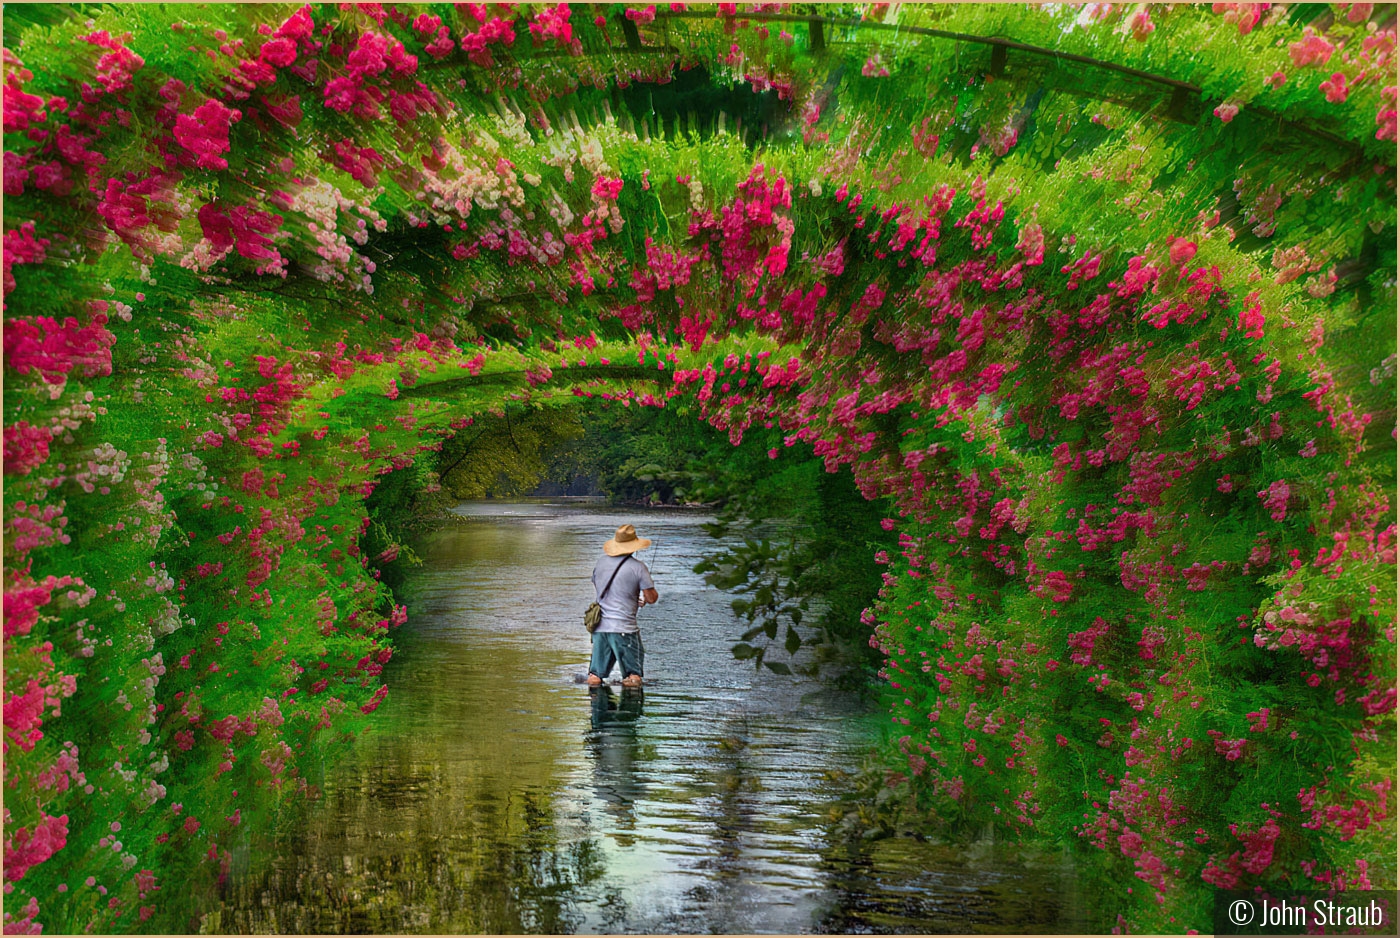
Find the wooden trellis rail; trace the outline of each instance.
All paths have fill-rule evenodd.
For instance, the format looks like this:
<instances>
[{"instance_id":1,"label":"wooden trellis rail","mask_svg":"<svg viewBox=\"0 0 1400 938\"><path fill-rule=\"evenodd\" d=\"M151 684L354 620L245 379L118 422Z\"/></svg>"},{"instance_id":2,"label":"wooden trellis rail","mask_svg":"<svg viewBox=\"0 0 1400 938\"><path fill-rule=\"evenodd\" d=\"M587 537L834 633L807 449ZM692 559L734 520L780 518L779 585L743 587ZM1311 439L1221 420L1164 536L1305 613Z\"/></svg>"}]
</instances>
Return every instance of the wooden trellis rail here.
<instances>
[{"instance_id":1,"label":"wooden trellis rail","mask_svg":"<svg viewBox=\"0 0 1400 938\"><path fill-rule=\"evenodd\" d=\"M1084 55L1037 46L1005 38L962 33L928 27L910 26L805 14L755 12L736 14L735 19L774 22L806 23L808 27L810 49L819 55L828 46L824 26L866 29L901 33L989 46L993 48L991 71L998 75L1004 70L1008 52L1012 51L1119 73L1130 78L1172 89L1172 95L1166 113L1169 118L1187 123L1195 123L1188 108L1192 95L1199 99L1203 89L1192 83ZM1286 125L1362 156L1363 149L1352 141L1306 122L1286 118L1278 112L1249 102L1239 108L1281 125ZM708 12L658 10L656 19L714 19L714 14Z\"/></svg>"}]
</instances>

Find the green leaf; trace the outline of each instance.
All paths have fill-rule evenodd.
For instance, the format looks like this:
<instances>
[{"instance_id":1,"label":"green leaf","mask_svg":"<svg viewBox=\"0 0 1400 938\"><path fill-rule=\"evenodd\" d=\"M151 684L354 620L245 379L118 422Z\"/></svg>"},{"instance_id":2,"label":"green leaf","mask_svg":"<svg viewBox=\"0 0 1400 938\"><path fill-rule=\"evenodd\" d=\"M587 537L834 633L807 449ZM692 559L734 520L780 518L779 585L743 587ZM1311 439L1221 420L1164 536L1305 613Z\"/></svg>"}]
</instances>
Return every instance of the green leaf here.
<instances>
[{"instance_id":1,"label":"green leaf","mask_svg":"<svg viewBox=\"0 0 1400 938\"><path fill-rule=\"evenodd\" d=\"M744 660L752 658L758 653L758 649L746 643L740 643L732 646L731 651L734 658L740 660Z\"/></svg>"},{"instance_id":2,"label":"green leaf","mask_svg":"<svg viewBox=\"0 0 1400 938\"><path fill-rule=\"evenodd\" d=\"M790 625L787 630L784 646L789 655L794 654L802 646L802 641L801 637L794 628Z\"/></svg>"},{"instance_id":3,"label":"green leaf","mask_svg":"<svg viewBox=\"0 0 1400 938\"><path fill-rule=\"evenodd\" d=\"M764 662L765 666L774 673L789 675L793 672L787 664L780 662Z\"/></svg>"},{"instance_id":4,"label":"green leaf","mask_svg":"<svg viewBox=\"0 0 1400 938\"><path fill-rule=\"evenodd\" d=\"M765 630L765 624L760 624L753 627L744 632L741 637L743 641L747 642L752 640Z\"/></svg>"},{"instance_id":5,"label":"green leaf","mask_svg":"<svg viewBox=\"0 0 1400 938\"><path fill-rule=\"evenodd\" d=\"M1301 26L1311 22L1330 10L1330 5L1323 3L1300 3L1294 5L1289 14L1288 21L1290 25Z\"/></svg>"}]
</instances>

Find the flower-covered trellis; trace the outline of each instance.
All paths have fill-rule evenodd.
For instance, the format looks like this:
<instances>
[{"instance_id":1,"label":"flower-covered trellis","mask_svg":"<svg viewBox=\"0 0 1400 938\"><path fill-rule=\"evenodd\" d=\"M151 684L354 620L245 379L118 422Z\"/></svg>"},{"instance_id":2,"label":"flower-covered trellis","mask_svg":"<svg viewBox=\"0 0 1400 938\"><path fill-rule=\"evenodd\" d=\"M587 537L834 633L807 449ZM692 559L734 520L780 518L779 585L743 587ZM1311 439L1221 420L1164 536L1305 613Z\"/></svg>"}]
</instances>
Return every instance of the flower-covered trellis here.
<instances>
[{"instance_id":1,"label":"flower-covered trellis","mask_svg":"<svg viewBox=\"0 0 1400 938\"><path fill-rule=\"evenodd\" d=\"M93 21L64 6L7 9L4 70L5 928L138 930L198 912L173 885L227 874L230 841L281 795L308 791L306 761L373 719L395 630L406 620L358 547L374 482L490 409L601 397L647 407L684 394L738 444L751 427L775 427L896 504L901 547L868 620L889 681L891 786L947 823L1076 846L1099 858L1118 924L1157 931L1208 927L1211 889L1276 884L1374 885L1366 859L1394 836L1395 82L1393 9L1371 5L1057 6L323 5L107 6Z\"/></svg>"}]
</instances>

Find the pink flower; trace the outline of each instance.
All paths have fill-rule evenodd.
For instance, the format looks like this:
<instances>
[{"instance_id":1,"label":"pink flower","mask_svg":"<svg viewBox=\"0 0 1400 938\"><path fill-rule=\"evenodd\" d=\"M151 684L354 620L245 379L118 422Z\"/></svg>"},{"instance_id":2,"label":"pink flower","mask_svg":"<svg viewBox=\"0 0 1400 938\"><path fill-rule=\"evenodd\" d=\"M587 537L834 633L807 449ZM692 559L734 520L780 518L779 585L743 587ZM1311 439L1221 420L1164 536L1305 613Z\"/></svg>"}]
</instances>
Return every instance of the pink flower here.
<instances>
[{"instance_id":1,"label":"pink flower","mask_svg":"<svg viewBox=\"0 0 1400 938\"><path fill-rule=\"evenodd\" d=\"M1064 571L1050 571L1045 576L1041 590L1041 595L1048 593L1051 601L1058 603L1066 602L1071 598L1073 589Z\"/></svg>"},{"instance_id":2,"label":"pink flower","mask_svg":"<svg viewBox=\"0 0 1400 938\"><path fill-rule=\"evenodd\" d=\"M39 915L39 905L36 897L31 896L27 904L13 912L7 910L4 914L4 934L28 934L35 935L42 934L42 924L32 921ZM58 892L66 892L66 884L59 884Z\"/></svg>"},{"instance_id":3,"label":"pink flower","mask_svg":"<svg viewBox=\"0 0 1400 938\"><path fill-rule=\"evenodd\" d=\"M296 61L297 51L296 43L292 40L284 37L278 37L269 40L262 46L259 52L259 60L271 66L278 68L283 68L291 65Z\"/></svg>"},{"instance_id":4,"label":"pink flower","mask_svg":"<svg viewBox=\"0 0 1400 938\"><path fill-rule=\"evenodd\" d=\"M433 59L440 60L450 55L456 50L457 46L451 35L450 27L443 25L438 28L434 39L425 45L425 50Z\"/></svg>"},{"instance_id":5,"label":"pink flower","mask_svg":"<svg viewBox=\"0 0 1400 938\"><path fill-rule=\"evenodd\" d=\"M1072 650L1070 659L1075 665L1088 666L1094 663L1093 654L1098 641L1109 633L1109 624L1101 617L1096 617L1090 628L1070 634L1067 639L1069 645Z\"/></svg>"},{"instance_id":6,"label":"pink flower","mask_svg":"<svg viewBox=\"0 0 1400 938\"><path fill-rule=\"evenodd\" d=\"M1218 867L1212 858L1200 875L1203 880L1222 889L1233 889L1238 885L1239 875L1229 869Z\"/></svg>"},{"instance_id":7,"label":"pink flower","mask_svg":"<svg viewBox=\"0 0 1400 938\"><path fill-rule=\"evenodd\" d=\"M1382 96L1389 102L1381 106L1376 115L1376 122L1379 126L1375 136L1376 139L1392 141L1397 138L1397 86L1387 86L1382 89Z\"/></svg>"},{"instance_id":8,"label":"pink flower","mask_svg":"<svg viewBox=\"0 0 1400 938\"><path fill-rule=\"evenodd\" d=\"M592 194L600 198L611 201L617 200L623 187L623 180L619 178L613 178L601 176L596 179L592 189Z\"/></svg>"},{"instance_id":9,"label":"pink flower","mask_svg":"<svg viewBox=\"0 0 1400 938\"><path fill-rule=\"evenodd\" d=\"M7 295L16 285L11 269L16 265L35 264L42 264L47 257L46 250L51 242L49 238L35 238L35 222L26 221L4 233L3 243L4 283L4 291ZM8 336L6 346L8 352Z\"/></svg>"},{"instance_id":10,"label":"pink flower","mask_svg":"<svg viewBox=\"0 0 1400 938\"><path fill-rule=\"evenodd\" d=\"M487 46L493 43L512 45L515 39L515 34L512 22L494 16L488 21L484 21L485 14L484 9L478 21L484 24L477 32L464 34L459 44L474 64L486 68L492 67L493 59Z\"/></svg>"},{"instance_id":11,"label":"pink flower","mask_svg":"<svg viewBox=\"0 0 1400 938\"><path fill-rule=\"evenodd\" d=\"M201 207L197 215L202 231L216 251L222 252L234 247L241 257L259 260L272 260L280 256L269 237L279 230L283 220L282 216L257 211L246 206L237 206L226 210L220 203L212 202Z\"/></svg>"},{"instance_id":12,"label":"pink flower","mask_svg":"<svg viewBox=\"0 0 1400 938\"><path fill-rule=\"evenodd\" d=\"M50 431L46 427L32 426L27 422L22 420L13 425L5 427L3 433L3 470L5 475L26 475L49 458Z\"/></svg>"},{"instance_id":13,"label":"pink flower","mask_svg":"<svg viewBox=\"0 0 1400 938\"><path fill-rule=\"evenodd\" d=\"M303 116L299 95L291 95L279 94L271 96L263 96L262 101L267 113L280 123L288 127L296 127L301 123ZM290 208L290 196L282 200L285 204L278 207Z\"/></svg>"},{"instance_id":14,"label":"pink flower","mask_svg":"<svg viewBox=\"0 0 1400 938\"><path fill-rule=\"evenodd\" d=\"M1304 29L1304 39L1289 45L1289 52L1295 67L1299 68L1312 65L1325 65L1329 61L1334 50L1334 45L1324 37L1317 35L1310 25Z\"/></svg>"},{"instance_id":15,"label":"pink flower","mask_svg":"<svg viewBox=\"0 0 1400 938\"><path fill-rule=\"evenodd\" d=\"M7 106L3 110L3 129L5 133L19 132L27 129L33 124L43 123L49 116L44 109L44 99L36 95L24 92L21 87L21 81L32 77L32 73L24 70L11 74L5 84L4 101ZM22 68L21 62L11 54L4 57L7 66L13 61L17 68Z\"/></svg>"},{"instance_id":16,"label":"pink flower","mask_svg":"<svg viewBox=\"0 0 1400 938\"><path fill-rule=\"evenodd\" d=\"M68 831L68 815L53 817L41 812L39 821L32 831L23 827L19 828L5 844L4 853L4 878L11 883L23 878L30 868L44 862L66 846Z\"/></svg>"},{"instance_id":17,"label":"pink flower","mask_svg":"<svg viewBox=\"0 0 1400 938\"><path fill-rule=\"evenodd\" d=\"M367 31L359 36L355 48L347 58L346 63L352 73L358 78L366 76L377 76L389 66L388 54L391 38Z\"/></svg>"},{"instance_id":18,"label":"pink flower","mask_svg":"<svg viewBox=\"0 0 1400 938\"><path fill-rule=\"evenodd\" d=\"M1341 103L1346 101L1349 92L1346 76L1340 72L1335 72L1329 79L1322 82L1319 87L1324 93L1329 103Z\"/></svg>"},{"instance_id":19,"label":"pink flower","mask_svg":"<svg viewBox=\"0 0 1400 938\"><path fill-rule=\"evenodd\" d=\"M98 60L96 72L98 80L109 93L116 93L129 89L132 85L132 74L144 65L144 59L125 47L121 47L104 55Z\"/></svg>"},{"instance_id":20,"label":"pink flower","mask_svg":"<svg viewBox=\"0 0 1400 938\"><path fill-rule=\"evenodd\" d=\"M131 39L130 33L120 38L110 36L106 30L101 30L79 38L83 41L111 50L99 58L96 69L96 74L98 81L108 93L118 93L131 87L131 78L133 73L144 65L144 60L126 47L122 41Z\"/></svg>"},{"instance_id":21,"label":"pink flower","mask_svg":"<svg viewBox=\"0 0 1400 938\"><path fill-rule=\"evenodd\" d=\"M891 74L888 69L884 64L878 52L869 57L862 68L862 75L866 77L887 77Z\"/></svg>"},{"instance_id":22,"label":"pink flower","mask_svg":"<svg viewBox=\"0 0 1400 938\"><path fill-rule=\"evenodd\" d=\"M1037 223L1032 223L1021 229L1016 249L1024 255L1026 266L1037 266L1043 263L1044 257L1044 239L1042 227Z\"/></svg>"},{"instance_id":23,"label":"pink flower","mask_svg":"<svg viewBox=\"0 0 1400 938\"><path fill-rule=\"evenodd\" d=\"M5 195L15 196L22 195L24 191L24 184L30 176L30 171L26 168L28 158L12 151L5 151L3 159L3 190Z\"/></svg>"},{"instance_id":24,"label":"pink flower","mask_svg":"<svg viewBox=\"0 0 1400 938\"><path fill-rule=\"evenodd\" d=\"M1395 687L1386 687L1373 690L1361 697L1357 701L1368 716L1376 716L1388 713L1396 709L1397 697L1397 691Z\"/></svg>"},{"instance_id":25,"label":"pink flower","mask_svg":"<svg viewBox=\"0 0 1400 938\"><path fill-rule=\"evenodd\" d=\"M360 87L359 79L348 75L336 77L328 82L323 90L325 105L333 110L343 113L348 113L354 107Z\"/></svg>"},{"instance_id":26,"label":"pink flower","mask_svg":"<svg viewBox=\"0 0 1400 938\"><path fill-rule=\"evenodd\" d=\"M1099 274L1102 258L1101 254L1091 254L1087 251L1083 257L1066 265L1061 268L1061 273L1070 274L1070 278L1066 286L1067 290L1075 290L1082 283L1096 278Z\"/></svg>"},{"instance_id":27,"label":"pink flower","mask_svg":"<svg viewBox=\"0 0 1400 938\"><path fill-rule=\"evenodd\" d=\"M239 121L243 115L239 110L227 108L218 100L210 99L201 104L192 114L182 114L177 117L174 129L174 136L179 144L197 157L195 164L201 168L220 170L227 169L229 163L219 155L230 150L229 132L231 124Z\"/></svg>"},{"instance_id":28,"label":"pink flower","mask_svg":"<svg viewBox=\"0 0 1400 938\"><path fill-rule=\"evenodd\" d=\"M1374 7L1374 3L1359 3L1340 4L1347 11L1346 15L1348 21L1352 23L1360 23L1370 18Z\"/></svg>"},{"instance_id":29,"label":"pink flower","mask_svg":"<svg viewBox=\"0 0 1400 938\"><path fill-rule=\"evenodd\" d=\"M1220 561L1214 561L1209 564L1198 561L1182 571L1182 575L1187 581L1187 591L1203 591L1207 589L1209 576L1219 569L1224 568L1225 564Z\"/></svg>"},{"instance_id":30,"label":"pink flower","mask_svg":"<svg viewBox=\"0 0 1400 938\"><path fill-rule=\"evenodd\" d=\"M1240 108L1238 104L1233 102L1225 102L1215 108L1212 112L1224 123L1229 124L1239 112Z\"/></svg>"},{"instance_id":31,"label":"pink flower","mask_svg":"<svg viewBox=\"0 0 1400 938\"><path fill-rule=\"evenodd\" d=\"M314 23L311 17L311 7L308 5L303 7L293 14L278 27L274 34L278 37L283 37L298 41L307 40L312 37L314 29Z\"/></svg>"},{"instance_id":32,"label":"pink flower","mask_svg":"<svg viewBox=\"0 0 1400 938\"><path fill-rule=\"evenodd\" d=\"M1239 314L1238 327L1248 338L1263 338L1263 328L1265 321L1257 293L1251 293L1245 300L1245 306Z\"/></svg>"},{"instance_id":33,"label":"pink flower","mask_svg":"<svg viewBox=\"0 0 1400 938\"><path fill-rule=\"evenodd\" d=\"M1274 819L1270 817L1257 831L1241 833L1231 824L1231 830L1245 846L1242 866L1246 872L1256 875L1261 874L1272 864L1274 853L1275 843L1281 832L1280 827Z\"/></svg>"},{"instance_id":34,"label":"pink flower","mask_svg":"<svg viewBox=\"0 0 1400 938\"><path fill-rule=\"evenodd\" d=\"M1155 25L1152 21L1150 13L1147 9L1142 9L1129 18L1128 25L1135 39L1140 42L1145 42L1150 34L1155 30Z\"/></svg>"},{"instance_id":35,"label":"pink flower","mask_svg":"<svg viewBox=\"0 0 1400 938\"><path fill-rule=\"evenodd\" d=\"M529 25L529 30L536 43L543 44L552 38L558 47L582 52L581 45L573 39L572 28L569 22L571 12L567 3L561 3L556 6L543 9Z\"/></svg>"},{"instance_id":36,"label":"pink flower","mask_svg":"<svg viewBox=\"0 0 1400 938\"><path fill-rule=\"evenodd\" d=\"M1271 484L1268 489L1259 491L1256 495L1264 502L1264 506L1274 521L1282 521L1286 519L1289 498L1291 491L1289 484L1285 481L1279 480Z\"/></svg>"},{"instance_id":37,"label":"pink flower","mask_svg":"<svg viewBox=\"0 0 1400 938\"><path fill-rule=\"evenodd\" d=\"M347 173L365 188L375 188L378 183L377 173L384 166L384 159L377 151L370 147L357 147L352 139L347 138L335 142L332 146L331 162Z\"/></svg>"},{"instance_id":38,"label":"pink flower","mask_svg":"<svg viewBox=\"0 0 1400 938\"><path fill-rule=\"evenodd\" d=\"M7 320L4 331L3 350L6 364L20 374L38 373L49 384L63 385L69 372L82 377L92 377L111 374L111 349L117 338L106 328L107 316L100 312L93 315L89 324L83 327L74 317L68 317L61 323L49 317Z\"/></svg>"},{"instance_id":39,"label":"pink flower","mask_svg":"<svg viewBox=\"0 0 1400 938\"><path fill-rule=\"evenodd\" d=\"M388 689L387 685L383 685L374 693L369 701L360 708L363 713L368 714L375 711L388 693Z\"/></svg>"},{"instance_id":40,"label":"pink flower","mask_svg":"<svg viewBox=\"0 0 1400 938\"><path fill-rule=\"evenodd\" d=\"M1213 739L1216 753L1225 756L1227 761L1237 761L1243 758L1246 739L1225 739L1223 733L1215 730L1208 730L1207 734Z\"/></svg>"},{"instance_id":41,"label":"pink flower","mask_svg":"<svg viewBox=\"0 0 1400 938\"><path fill-rule=\"evenodd\" d=\"M1225 23L1237 25L1240 36L1248 35L1258 22L1262 13L1268 10L1270 5L1266 3L1213 3L1212 11L1221 15Z\"/></svg>"},{"instance_id":42,"label":"pink flower","mask_svg":"<svg viewBox=\"0 0 1400 938\"><path fill-rule=\"evenodd\" d=\"M1169 240L1169 254L1171 262L1174 266L1180 267L1190 261L1196 255L1198 248L1195 243L1185 238L1175 237Z\"/></svg>"}]
</instances>

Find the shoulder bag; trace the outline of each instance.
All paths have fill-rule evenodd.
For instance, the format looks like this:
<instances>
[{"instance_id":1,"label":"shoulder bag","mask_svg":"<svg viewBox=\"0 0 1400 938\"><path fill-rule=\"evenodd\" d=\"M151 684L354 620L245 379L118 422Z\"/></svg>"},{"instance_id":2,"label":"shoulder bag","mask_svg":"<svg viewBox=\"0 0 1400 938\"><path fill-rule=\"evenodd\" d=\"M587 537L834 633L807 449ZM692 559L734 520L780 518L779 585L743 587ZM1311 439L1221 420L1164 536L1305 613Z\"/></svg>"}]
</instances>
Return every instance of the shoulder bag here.
<instances>
[{"instance_id":1,"label":"shoulder bag","mask_svg":"<svg viewBox=\"0 0 1400 938\"><path fill-rule=\"evenodd\" d=\"M584 625L587 631L591 636L601 622L602 610L597 600L589 605L584 614ZM603 590L599 595L599 599L606 595L622 566L631 558L631 553L624 556L622 561L614 570Z\"/></svg>"}]
</instances>

